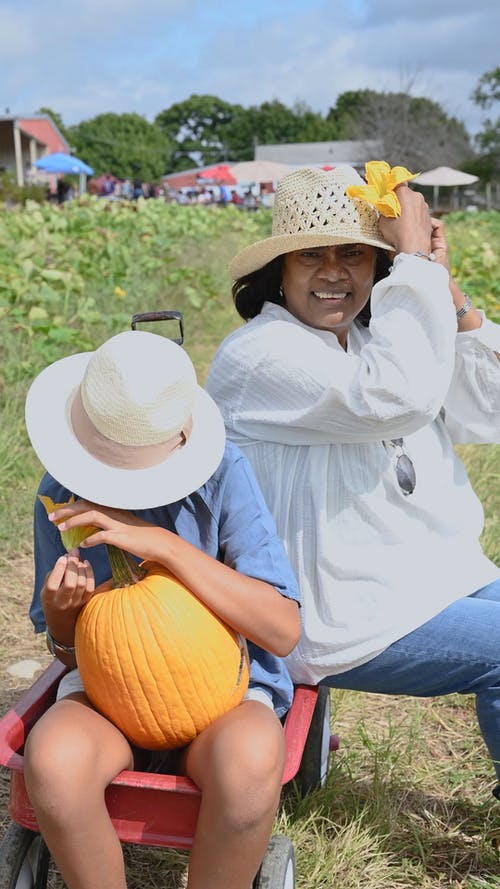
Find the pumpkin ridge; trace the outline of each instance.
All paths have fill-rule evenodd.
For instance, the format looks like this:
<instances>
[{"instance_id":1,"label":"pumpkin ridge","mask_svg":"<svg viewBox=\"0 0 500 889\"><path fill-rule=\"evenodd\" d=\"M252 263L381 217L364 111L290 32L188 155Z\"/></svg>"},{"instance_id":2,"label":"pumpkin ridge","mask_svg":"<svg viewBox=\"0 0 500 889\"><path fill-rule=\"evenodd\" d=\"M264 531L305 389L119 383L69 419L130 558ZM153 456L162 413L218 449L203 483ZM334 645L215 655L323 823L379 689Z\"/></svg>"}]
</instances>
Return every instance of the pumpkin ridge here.
<instances>
[{"instance_id":1,"label":"pumpkin ridge","mask_svg":"<svg viewBox=\"0 0 500 889\"><path fill-rule=\"evenodd\" d=\"M193 712L197 713L196 720L191 712L184 713L184 719L189 716L192 726L193 737L209 725L211 721L227 710L226 706L217 705L214 693L218 683L211 681L211 671L214 665L211 656L205 657L204 639L200 639L197 651L198 662L202 664L202 670L196 670L196 677L193 676L186 662L185 652L179 642L174 649L175 641L170 640L171 650L175 652L174 665L186 664L185 670L171 669L170 673L173 680L176 693L182 704L189 694L189 698L196 701L196 707ZM223 634L233 638L233 631L226 625L189 590L184 587L182 593L184 600L193 605L201 605L203 609L202 614L206 613L211 615L211 619L215 620L219 634ZM174 599L169 607L177 613L182 609ZM184 622L185 618L181 615L177 622ZM172 576L173 581L178 580ZM217 711L214 716L215 707Z\"/></svg>"},{"instance_id":2,"label":"pumpkin ridge","mask_svg":"<svg viewBox=\"0 0 500 889\"><path fill-rule=\"evenodd\" d=\"M183 699L189 696L189 700L196 700L199 710L202 706L202 703L197 685L190 669L186 669L184 676L180 677L177 665L180 663L185 663L186 655L180 641L175 644L175 640L170 640L171 648L175 653L174 663L177 669L171 669L171 674L177 698L181 702L181 706L185 709L185 704ZM188 712L186 707L184 718L189 717L193 739L200 732L200 720L195 721L193 714ZM204 711L202 723L204 728L208 724L206 710ZM179 610L176 602L174 601L171 606L177 611ZM181 691L181 683L179 679L183 680L184 684ZM189 682L189 691L187 686Z\"/></svg>"},{"instance_id":3,"label":"pumpkin ridge","mask_svg":"<svg viewBox=\"0 0 500 889\"><path fill-rule=\"evenodd\" d=\"M129 611L126 622L123 611L120 617L120 626L126 625L129 621L133 623L141 643L140 648L143 661L147 664L148 668L154 666L154 659L148 656L151 639L149 632L157 645L158 654L161 656L164 645L161 645L161 637L155 633L156 628L150 619L150 613L144 606L144 593L148 594L152 602L156 604L158 593L151 586L147 581L141 581L141 589L134 593L133 588L129 587L125 601L129 604L133 595L137 597L134 603L134 608ZM186 694L186 689L180 690L178 678L173 670L169 669L170 683L161 681L159 676L155 690L164 707L163 719L168 721L168 730L172 735L179 733L170 713L176 712L179 706L184 710L185 706L183 698ZM146 727L141 724L147 722L149 733L159 734L162 738L167 732L165 724L160 722L160 715L153 712L149 696L141 680L142 674L136 661L138 646L134 650L135 657L129 660L135 673L134 697L140 697L141 715L141 722L140 731L146 733ZM147 621L148 639L144 638L141 632L141 626L137 613L138 602ZM189 730L186 726L184 735L192 739L197 735L197 728L190 714L183 712L184 720L188 715L191 723ZM148 570L155 570L155 574L147 575L153 578L160 574L169 582L173 577L169 572L161 570L156 573L157 564L151 563ZM198 698L194 684L191 685L191 699ZM125 686L130 685L122 669L122 681ZM137 709L138 701L134 701L134 713ZM175 701L172 700L172 692L175 692ZM165 697L170 693L170 701ZM153 724L158 731L154 732ZM150 719L148 724L148 714ZM177 660L179 655L177 651Z\"/></svg>"},{"instance_id":4,"label":"pumpkin ridge","mask_svg":"<svg viewBox=\"0 0 500 889\"><path fill-rule=\"evenodd\" d=\"M201 704L212 692L213 681L208 680L213 677L213 672L211 677L209 670L209 666L205 661L204 669L202 674L203 684L204 682L205 695L201 697ZM205 719L207 719L209 714L205 705L204 710ZM212 664L212 670L215 665Z\"/></svg>"},{"instance_id":5,"label":"pumpkin ridge","mask_svg":"<svg viewBox=\"0 0 500 889\"><path fill-rule=\"evenodd\" d=\"M183 703L178 683L174 681L174 674L169 664L164 663L165 675L165 681L161 682L159 676L156 688L156 694L161 700L164 710L163 716L168 720L170 733L175 734L175 725L171 714ZM158 655L164 661L163 653L165 645L160 629L151 622L149 611L146 616L151 637L148 642L154 642ZM150 652L149 646L145 646L141 631L141 627L136 626L141 639L141 647L148 665L152 670L154 658L148 659ZM161 611L161 602L158 602L158 592L147 588L147 591L155 605L155 616L158 617L158 611ZM172 701L171 692L175 690L176 700ZM171 639L168 646L172 646ZM170 684L166 681L170 677ZM171 579L168 575L167 580Z\"/></svg>"},{"instance_id":6,"label":"pumpkin ridge","mask_svg":"<svg viewBox=\"0 0 500 889\"><path fill-rule=\"evenodd\" d=\"M121 657L114 657L112 664L104 651L102 654L96 644L97 669L107 678L99 683L98 698L98 708L109 715L111 719L128 738L136 729L126 731L125 724L124 711L128 711L128 719L134 713L134 722L138 721L135 715L139 703L141 715L141 723L140 730L157 737L162 735L161 726L154 712L150 701L144 690L140 677L139 665L136 663L137 651L134 657L126 657L126 661ZM113 628L120 628L127 625L127 619L135 621L134 613L128 607L134 585L116 590L110 603L111 613L111 624ZM100 617L97 612L95 622L96 626ZM123 655L127 655L127 647L124 646ZM137 738L131 738L132 742L137 743ZM131 673L135 674L131 683ZM140 696L140 704L136 699ZM126 690L126 697L122 696Z\"/></svg>"},{"instance_id":7,"label":"pumpkin ridge","mask_svg":"<svg viewBox=\"0 0 500 889\"><path fill-rule=\"evenodd\" d=\"M155 714L151 700L144 687L140 667L137 661L138 646L134 646L134 656L129 658L129 664L135 672L135 680L133 696L140 690L141 730L143 721L148 721L151 726L150 730L155 734L163 735L159 714ZM148 652L148 646L144 644L140 625L137 618L137 602L134 602L134 609L128 608L128 619L126 623L122 612L122 626L128 626L128 621L132 621L135 630L141 642L141 650L143 659L149 669ZM128 595L125 600L128 607L132 604L131 600L134 594L140 603L147 620L147 628L151 627L149 615L143 605L141 597L142 590L134 592L129 586L127 591ZM129 684L122 671L122 681L126 689ZM138 710L137 705L134 701L134 711Z\"/></svg>"}]
</instances>

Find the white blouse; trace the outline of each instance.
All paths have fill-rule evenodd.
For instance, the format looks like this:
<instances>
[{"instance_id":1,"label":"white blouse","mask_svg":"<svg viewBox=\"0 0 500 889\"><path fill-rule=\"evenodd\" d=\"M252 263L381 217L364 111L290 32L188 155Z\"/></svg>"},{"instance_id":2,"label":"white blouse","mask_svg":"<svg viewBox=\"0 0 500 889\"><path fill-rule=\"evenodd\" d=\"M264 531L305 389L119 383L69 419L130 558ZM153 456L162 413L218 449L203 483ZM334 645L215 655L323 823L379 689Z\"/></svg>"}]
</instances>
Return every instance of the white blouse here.
<instances>
[{"instance_id":1,"label":"white blouse","mask_svg":"<svg viewBox=\"0 0 500 889\"><path fill-rule=\"evenodd\" d=\"M372 318L368 329L353 323L345 352L333 333L308 327L283 308L267 302L257 317L227 337L216 354L206 384L223 413L229 437L242 448L252 464L285 545L302 590L302 639L287 660L295 682L314 682L366 662L450 604L500 577L500 570L483 553L479 542L484 520L482 507L454 450L453 442L500 442L500 340L500 326L484 318L480 329L459 334L445 268L412 256L404 256L388 277L375 286L371 298ZM398 485L395 469L396 451L383 443L403 436L404 448L415 466L416 488L406 497Z\"/></svg>"}]
</instances>

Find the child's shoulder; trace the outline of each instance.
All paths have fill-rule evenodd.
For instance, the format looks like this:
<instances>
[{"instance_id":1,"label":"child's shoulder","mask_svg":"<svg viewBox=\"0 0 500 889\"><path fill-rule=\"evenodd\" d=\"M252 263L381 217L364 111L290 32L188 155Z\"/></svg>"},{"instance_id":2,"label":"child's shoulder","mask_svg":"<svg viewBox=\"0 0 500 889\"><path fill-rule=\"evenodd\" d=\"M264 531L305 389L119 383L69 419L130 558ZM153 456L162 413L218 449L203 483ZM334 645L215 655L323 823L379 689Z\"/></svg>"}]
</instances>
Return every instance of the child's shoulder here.
<instances>
[{"instance_id":1,"label":"child's shoulder","mask_svg":"<svg viewBox=\"0 0 500 889\"><path fill-rule=\"evenodd\" d=\"M226 439L224 451L222 459L219 465L215 471L205 484L199 490L210 488L223 486L228 476L238 472L248 465L246 458L238 446Z\"/></svg>"}]
</instances>

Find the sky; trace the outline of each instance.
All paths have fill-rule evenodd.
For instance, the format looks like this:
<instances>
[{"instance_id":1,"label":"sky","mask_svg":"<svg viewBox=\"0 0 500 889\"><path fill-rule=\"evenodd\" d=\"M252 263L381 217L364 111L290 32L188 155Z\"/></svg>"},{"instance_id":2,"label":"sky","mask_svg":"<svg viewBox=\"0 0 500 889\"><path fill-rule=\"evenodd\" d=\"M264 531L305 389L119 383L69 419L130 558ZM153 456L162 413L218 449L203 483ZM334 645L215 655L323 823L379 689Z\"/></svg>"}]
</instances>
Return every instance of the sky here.
<instances>
[{"instance_id":1,"label":"sky","mask_svg":"<svg viewBox=\"0 0 500 889\"><path fill-rule=\"evenodd\" d=\"M303 101L314 111L326 114L343 91L369 88L379 92L404 92L438 101L447 114L461 120L472 135L481 128L485 113L470 100L481 75L500 66L500 0L237 0L64 0L0 0L0 114L30 115L44 105L59 113L67 126L106 112L137 112L152 121L158 113L193 94L209 94L246 107L277 99L289 107Z\"/></svg>"}]
</instances>

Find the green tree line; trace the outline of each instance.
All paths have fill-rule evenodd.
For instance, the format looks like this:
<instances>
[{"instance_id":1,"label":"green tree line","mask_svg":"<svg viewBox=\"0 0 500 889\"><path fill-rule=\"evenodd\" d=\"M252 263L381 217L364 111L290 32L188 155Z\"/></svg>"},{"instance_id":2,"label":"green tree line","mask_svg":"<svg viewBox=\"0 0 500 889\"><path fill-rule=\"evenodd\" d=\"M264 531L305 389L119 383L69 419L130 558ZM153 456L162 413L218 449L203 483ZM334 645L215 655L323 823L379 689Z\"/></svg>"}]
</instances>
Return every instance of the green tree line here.
<instances>
[{"instance_id":1,"label":"green tree line","mask_svg":"<svg viewBox=\"0 0 500 889\"><path fill-rule=\"evenodd\" d=\"M483 122L483 128L473 142L463 123L447 114L438 103L423 97L413 97L403 92L378 92L368 89L343 92L325 115L314 111L303 101L289 107L276 99L247 107L227 102L215 96L196 94L161 111L152 122L137 113L105 113L67 128L58 113L49 108L39 109L51 115L67 139L73 151L93 167L97 175L109 171L121 178L129 177L155 181L163 174L216 163L248 160L254 158L255 145L338 140L377 140L381 147L381 156L392 164L399 163L416 170L442 165L457 166L478 174L486 181L496 178L500 171L500 118L495 119L493 112L500 99L500 67L482 75L472 96L475 103L488 115Z\"/></svg>"}]
</instances>

